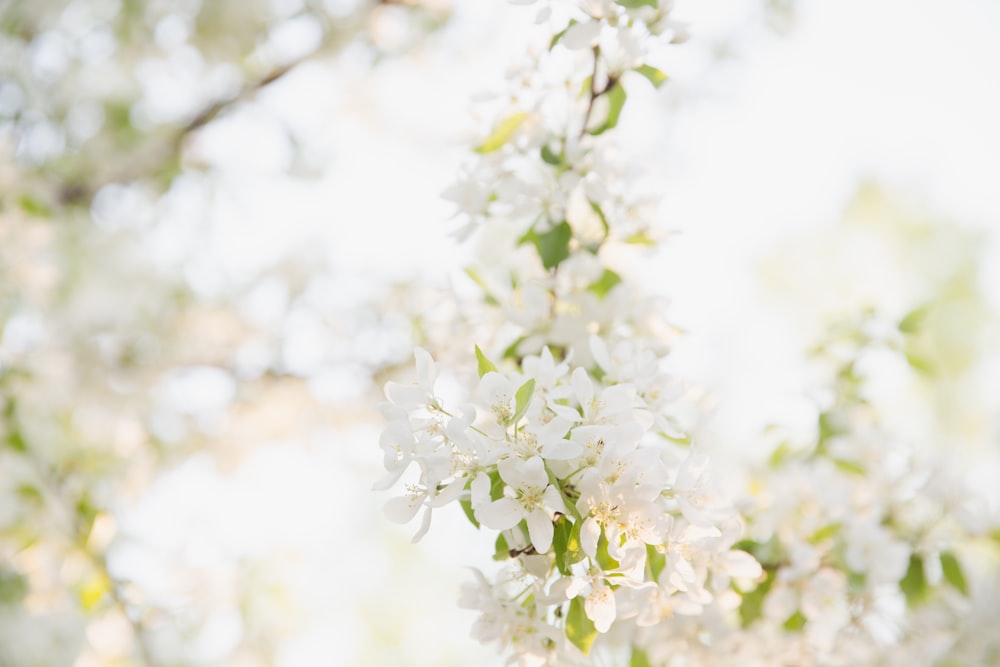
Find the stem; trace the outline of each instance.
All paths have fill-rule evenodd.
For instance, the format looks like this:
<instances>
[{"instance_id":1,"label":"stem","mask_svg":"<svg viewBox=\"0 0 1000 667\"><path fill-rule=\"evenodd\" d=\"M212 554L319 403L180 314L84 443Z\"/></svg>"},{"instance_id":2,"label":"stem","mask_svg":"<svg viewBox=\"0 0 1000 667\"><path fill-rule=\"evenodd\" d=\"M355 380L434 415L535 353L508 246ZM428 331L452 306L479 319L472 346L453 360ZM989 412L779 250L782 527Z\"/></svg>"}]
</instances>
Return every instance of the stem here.
<instances>
[{"instance_id":1,"label":"stem","mask_svg":"<svg viewBox=\"0 0 1000 667\"><path fill-rule=\"evenodd\" d=\"M594 62L590 85L590 96L584 117L579 137L581 140L586 134L588 125L595 101L599 97L608 89L598 91L596 82L598 71L600 50L599 46L593 46Z\"/></svg>"}]
</instances>

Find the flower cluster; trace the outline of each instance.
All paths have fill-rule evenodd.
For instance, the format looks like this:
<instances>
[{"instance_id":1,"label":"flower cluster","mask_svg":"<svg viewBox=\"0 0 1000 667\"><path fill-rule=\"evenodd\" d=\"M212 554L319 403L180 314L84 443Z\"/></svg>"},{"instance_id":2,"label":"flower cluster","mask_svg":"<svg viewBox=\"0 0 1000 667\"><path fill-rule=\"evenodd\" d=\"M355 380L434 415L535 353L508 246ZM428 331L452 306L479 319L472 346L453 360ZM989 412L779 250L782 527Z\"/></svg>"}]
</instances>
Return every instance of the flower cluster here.
<instances>
[{"instance_id":1,"label":"flower cluster","mask_svg":"<svg viewBox=\"0 0 1000 667\"><path fill-rule=\"evenodd\" d=\"M670 21L667 2L583 2L567 6L545 5L538 20L554 26L546 51L511 73L511 90L502 99L475 158L446 195L456 202L465 222L459 234L479 241L478 263L467 270L493 313L483 350L474 345L479 379L469 372L460 397L449 404L435 391L436 364L423 348L416 351L417 381L410 384L388 383L384 411L388 424L381 439L387 476L376 486L387 489L408 475L415 477L385 508L388 518L404 523L423 513L417 540L429 529L432 510L456 501L474 526L497 531L495 558L508 564L492 581L481 573L462 598L464 605L482 612L474 634L483 641L500 641L521 664L576 664L592 649L634 651L630 637L674 614L697 615L709 604L739 605L731 581L747 586L763 572L753 556L734 547L742 532L742 521L708 483L708 455L691 446L674 409L682 392L661 368L671 329L659 318L660 304L636 291L610 264L615 252L653 245L646 203L626 190L606 132L615 127L626 100L625 81L662 83L667 75L646 62L648 37L678 38L680 29Z\"/></svg>"},{"instance_id":2,"label":"flower cluster","mask_svg":"<svg viewBox=\"0 0 1000 667\"><path fill-rule=\"evenodd\" d=\"M388 489L412 468L420 473L404 494L387 502L388 518L404 523L424 511L418 538L428 529L432 510L457 500L473 524L497 531L496 558L511 561L495 583L481 577L464 602L484 612L477 631L482 639L498 639L514 648L525 664L552 662L588 649L598 633L607 633L612 625L627 618L633 627L653 625L672 613L697 614L718 596L731 601L730 579L752 580L761 574L760 566L748 553L732 548L742 529L732 510L714 496L706 479L707 457L696 453L680 459L657 432L650 408L632 383L597 380L608 375L599 363L589 370L555 358L547 346L540 355L524 356L518 370L502 373L478 349L480 374L474 404L452 407L435 393L435 364L423 349L416 350L418 382L408 385L388 383L385 414L389 422L381 440L388 475L378 486ZM595 358L608 358L600 337L591 338Z\"/></svg>"}]
</instances>

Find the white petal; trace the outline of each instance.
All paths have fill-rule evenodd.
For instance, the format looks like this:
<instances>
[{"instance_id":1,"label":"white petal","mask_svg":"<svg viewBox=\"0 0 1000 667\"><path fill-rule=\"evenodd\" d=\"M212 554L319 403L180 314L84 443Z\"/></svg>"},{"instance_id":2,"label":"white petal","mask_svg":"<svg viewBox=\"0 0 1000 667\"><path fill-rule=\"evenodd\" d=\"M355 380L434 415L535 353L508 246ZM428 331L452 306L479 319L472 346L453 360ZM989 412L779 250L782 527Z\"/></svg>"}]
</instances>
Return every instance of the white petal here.
<instances>
[{"instance_id":1,"label":"white petal","mask_svg":"<svg viewBox=\"0 0 1000 667\"><path fill-rule=\"evenodd\" d=\"M581 528L581 546L584 552L591 558L595 558L598 544L601 532L601 527L594 518L590 517L585 520Z\"/></svg>"},{"instance_id":2,"label":"white petal","mask_svg":"<svg viewBox=\"0 0 1000 667\"><path fill-rule=\"evenodd\" d=\"M571 385L575 395L583 410L585 415L593 401L594 393L594 387L589 377L586 372L582 367L578 367L573 373L571 377Z\"/></svg>"},{"instance_id":3,"label":"white petal","mask_svg":"<svg viewBox=\"0 0 1000 667\"><path fill-rule=\"evenodd\" d=\"M412 496L408 495L390 499L383 507L384 514L389 520L400 524L409 522L416 514L422 503L422 498L415 498Z\"/></svg>"},{"instance_id":4,"label":"white petal","mask_svg":"<svg viewBox=\"0 0 1000 667\"><path fill-rule=\"evenodd\" d=\"M550 485L545 490L543 494L543 499L546 506L553 510L567 515L567 509L559 490L554 486Z\"/></svg>"},{"instance_id":5,"label":"white petal","mask_svg":"<svg viewBox=\"0 0 1000 667\"><path fill-rule=\"evenodd\" d=\"M573 422L577 422L581 421L581 415L577 409L551 401L547 403L548 408L554 412L559 417Z\"/></svg>"},{"instance_id":6,"label":"white petal","mask_svg":"<svg viewBox=\"0 0 1000 667\"><path fill-rule=\"evenodd\" d=\"M579 456L582 452L582 447L578 444L571 441L562 439L564 440L552 440L545 443L542 448L542 454L546 459L557 460L567 460Z\"/></svg>"},{"instance_id":7,"label":"white petal","mask_svg":"<svg viewBox=\"0 0 1000 667\"><path fill-rule=\"evenodd\" d=\"M595 361L602 370L609 372L612 367L611 361L605 341L595 334L590 337L590 349Z\"/></svg>"},{"instance_id":8,"label":"white petal","mask_svg":"<svg viewBox=\"0 0 1000 667\"><path fill-rule=\"evenodd\" d=\"M403 407L413 407L428 404L429 394L422 388L416 385L406 385L393 382L387 382L385 386L385 393L387 397L393 404Z\"/></svg>"},{"instance_id":9,"label":"white petal","mask_svg":"<svg viewBox=\"0 0 1000 667\"><path fill-rule=\"evenodd\" d=\"M396 483L409 466L410 461L404 464L395 469L390 471L372 486L373 490L379 491L388 489Z\"/></svg>"},{"instance_id":10,"label":"white petal","mask_svg":"<svg viewBox=\"0 0 1000 667\"><path fill-rule=\"evenodd\" d=\"M525 461L514 457L502 460L498 464L498 470L503 481L510 486L517 487L529 486L543 488L548 484L548 476L545 470L544 463L540 457L535 456Z\"/></svg>"},{"instance_id":11,"label":"white petal","mask_svg":"<svg viewBox=\"0 0 1000 667\"><path fill-rule=\"evenodd\" d=\"M431 508L427 507L423 514L421 525L417 532L412 539L412 543L417 543L427 532L431 523Z\"/></svg>"},{"instance_id":12,"label":"white petal","mask_svg":"<svg viewBox=\"0 0 1000 667\"><path fill-rule=\"evenodd\" d=\"M593 21L589 21L572 25L566 31L562 39L562 43L568 48L574 50L588 48L593 45L599 35L601 26L599 22Z\"/></svg>"},{"instance_id":13,"label":"white petal","mask_svg":"<svg viewBox=\"0 0 1000 667\"><path fill-rule=\"evenodd\" d=\"M733 550L721 555L718 560L722 563L726 573L733 577L754 579L760 576L762 572L761 566L756 559L747 552L739 550Z\"/></svg>"},{"instance_id":14,"label":"white petal","mask_svg":"<svg viewBox=\"0 0 1000 667\"><path fill-rule=\"evenodd\" d=\"M500 373L491 371L485 374L480 381L480 393L490 406L508 406L513 399L515 394L514 387L508 378Z\"/></svg>"},{"instance_id":15,"label":"white petal","mask_svg":"<svg viewBox=\"0 0 1000 667\"><path fill-rule=\"evenodd\" d=\"M441 507L457 499L462 494L465 489L465 478L461 478L456 480L437 492L435 496L431 498L428 504L434 507Z\"/></svg>"},{"instance_id":16,"label":"white petal","mask_svg":"<svg viewBox=\"0 0 1000 667\"><path fill-rule=\"evenodd\" d=\"M475 509L476 516L481 523L494 530L506 530L516 525L524 515L523 509L520 504L509 498L502 498L496 501L483 505Z\"/></svg>"},{"instance_id":17,"label":"white petal","mask_svg":"<svg viewBox=\"0 0 1000 667\"><path fill-rule=\"evenodd\" d=\"M587 615L594 623L598 632L603 633L608 631L616 616L616 606L613 591L602 582L595 585L590 595L586 598L584 607Z\"/></svg>"},{"instance_id":18,"label":"white petal","mask_svg":"<svg viewBox=\"0 0 1000 667\"><path fill-rule=\"evenodd\" d=\"M547 513L541 510L537 510L528 514L526 518L529 534L531 541L535 548L540 553L546 553L551 546L554 532L553 524Z\"/></svg>"},{"instance_id":19,"label":"white petal","mask_svg":"<svg viewBox=\"0 0 1000 667\"><path fill-rule=\"evenodd\" d=\"M473 506L477 507L485 503L490 502L490 497L491 481L489 477L486 473L480 472L473 481L470 489L471 493L471 501Z\"/></svg>"},{"instance_id":20,"label":"white petal","mask_svg":"<svg viewBox=\"0 0 1000 667\"><path fill-rule=\"evenodd\" d=\"M433 385L436 378L436 368L433 360L429 353L421 347L416 347L414 351L418 381L421 387L429 391L433 391Z\"/></svg>"}]
</instances>

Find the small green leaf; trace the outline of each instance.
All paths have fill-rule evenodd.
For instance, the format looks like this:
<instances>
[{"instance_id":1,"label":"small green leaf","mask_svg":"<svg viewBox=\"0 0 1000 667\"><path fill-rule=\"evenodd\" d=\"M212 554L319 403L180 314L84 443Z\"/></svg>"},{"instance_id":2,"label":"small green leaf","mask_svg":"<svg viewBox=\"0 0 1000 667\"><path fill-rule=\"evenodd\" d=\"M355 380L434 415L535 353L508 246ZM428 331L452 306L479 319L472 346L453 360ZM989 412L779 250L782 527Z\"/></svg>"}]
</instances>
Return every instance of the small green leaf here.
<instances>
[{"instance_id":1,"label":"small green leaf","mask_svg":"<svg viewBox=\"0 0 1000 667\"><path fill-rule=\"evenodd\" d=\"M904 316L898 325L898 330L903 333L909 334L913 334L918 332L930 311L930 305L925 305L912 310Z\"/></svg>"},{"instance_id":2,"label":"small green leaf","mask_svg":"<svg viewBox=\"0 0 1000 667\"><path fill-rule=\"evenodd\" d=\"M27 452L27 444L20 430L16 429L10 432L7 437L7 444L15 451L22 453Z\"/></svg>"},{"instance_id":3,"label":"small green leaf","mask_svg":"<svg viewBox=\"0 0 1000 667\"><path fill-rule=\"evenodd\" d=\"M525 413L529 406L534 392L535 384L535 379L529 379L516 391L515 398L515 413L510 423L516 424Z\"/></svg>"},{"instance_id":4,"label":"small green leaf","mask_svg":"<svg viewBox=\"0 0 1000 667\"><path fill-rule=\"evenodd\" d=\"M564 165L564 158L563 156L552 151L547 144L542 146L540 153L542 160L547 164L558 167Z\"/></svg>"},{"instance_id":5,"label":"small green leaf","mask_svg":"<svg viewBox=\"0 0 1000 667\"><path fill-rule=\"evenodd\" d=\"M484 279L471 267L467 267L463 270L469 278L478 286L480 287L484 294L484 300L491 305L499 305L499 301L492 293Z\"/></svg>"},{"instance_id":6,"label":"small green leaf","mask_svg":"<svg viewBox=\"0 0 1000 667\"><path fill-rule=\"evenodd\" d=\"M483 154L495 151L505 145L519 127L528 117L527 113L521 112L512 115L501 121L494 130L475 151Z\"/></svg>"},{"instance_id":7,"label":"small green leaf","mask_svg":"<svg viewBox=\"0 0 1000 667\"><path fill-rule=\"evenodd\" d=\"M650 237L645 231L639 231L625 238L625 242L631 244L638 245L653 246L657 245L655 240Z\"/></svg>"},{"instance_id":8,"label":"small green leaf","mask_svg":"<svg viewBox=\"0 0 1000 667\"><path fill-rule=\"evenodd\" d=\"M573 499L568 496L559 479L547 465L545 468L550 484L557 489L564 502L568 511L577 522L582 522L583 518Z\"/></svg>"},{"instance_id":9,"label":"small green leaf","mask_svg":"<svg viewBox=\"0 0 1000 667\"><path fill-rule=\"evenodd\" d=\"M584 600L580 597L574 597L570 602L569 610L566 616L566 637L585 654L588 654L592 644L598 633L594 624L586 614L584 606Z\"/></svg>"},{"instance_id":10,"label":"small green leaf","mask_svg":"<svg viewBox=\"0 0 1000 667\"><path fill-rule=\"evenodd\" d=\"M554 35L550 41L549 48L550 52L553 49L570 28L578 22L576 19L571 19L568 24L565 28Z\"/></svg>"},{"instance_id":11,"label":"small green leaf","mask_svg":"<svg viewBox=\"0 0 1000 667\"><path fill-rule=\"evenodd\" d=\"M607 116L604 123L588 131L592 135L599 135L608 130L614 128L617 124L622 110L625 104L627 96L624 88L619 81L617 82L605 93L609 103Z\"/></svg>"},{"instance_id":12,"label":"small green leaf","mask_svg":"<svg viewBox=\"0 0 1000 667\"><path fill-rule=\"evenodd\" d=\"M642 650L634 647L632 653L629 664L629 667L652 667L652 665L647 654Z\"/></svg>"},{"instance_id":13,"label":"small green leaf","mask_svg":"<svg viewBox=\"0 0 1000 667\"><path fill-rule=\"evenodd\" d=\"M517 359L519 356L518 348L529 336L520 336L507 347L502 354L502 358L507 359Z\"/></svg>"},{"instance_id":14,"label":"small green leaf","mask_svg":"<svg viewBox=\"0 0 1000 667\"><path fill-rule=\"evenodd\" d=\"M634 71L648 79L655 88L659 88L669 78L668 75L658 68L645 64L635 67Z\"/></svg>"},{"instance_id":15,"label":"small green leaf","mask_svg":"<svg viewBox=\"0 0 1000 667\"><path fill-rule=\"evenodd\" d=\"M568 576L571 574L570 566L583 560L585 556L579 539L580 523L571 521L567 516L561 516L555 521L553 539L553 550L557 567L561 574Z\"/></svg>"},{"instance_id":16,"label":"small green leaf","mask_svg":"<svg viewBox=\"0 0 1000 667\"><path fill-rule=\"evenodd\" d=\"M545 269L551 270L555 268L570 255L569 244L572 237L572 229L567 222L563 221L542 234L537 233L533 228L518 241L524 243L530 242L535 246Z\"/></svg>"},{"instance_id":17,"label":"small green leaf","mask_svg":"<svg viewBox=\"0 0 1000 667\"><path fill-rule=\"evenodd\" d=\"M495 468L488 473L491 483L490 494L491 500L495 501L504 497L505 484L499 474L498 470Z\"/></svg>"},{"instance_id":18,"label":"small green leaf","mask_svg":"<svg viewBox=\"0 0 1000 667\"><path fill-rule=\"evenodd\" d=\"M475 515L470 498L460 498L460 504L468 520L478 529L480 528L480 524Z\"/></svg>"},{"instance_id":19,"label":"small green leaf","mask_svg":"<svg viewBox=\"0 0 1000 667\"><path fill-rule=\"evenodd\" d=\"M763 606L765 598L772 586L775 578L773 570L766 570L766 578L758 586L748 593L743 594L742 602L739 609L739 613L742 627L746 627L762 616L763 610Z\"/></svg>"},{"instance_id":20,"label":"small green leaf","mask_svg":"<svg viewBox=\"0 0 1000 667\"><path fill-rule=\"evenodd\" d=\"M864 476L865 472L864 468L858 463L843 459L837 458L833 460L834 465L843 472Z\"/></svg>"},{"instance_id":21,"label":"small green leaf","mask_svg":"<svg viewBox=\"0 0 1000 667\"><path fill-rule=\"evenodd\" d=\"M910 366L915 370L925 375L934 375L934 370L933 365L926 359L914 352L909 350L905 352L905 356Z\"/></svg>"},{"instance_id":22,"label":"small green leaf","mask_svg":"<svg viewBox=\"0 0 1000 667\"><path fill-rule=\"evenodd\" d=\"M493 560L500 561L506 560L510 558L510 551L509 546L502 532L499 533L495 542L495 551L493 556Z\"/></svg>"},{"instance_id":23,"label":"small green leaf","mask_svg":"<svg viewBox=\"0 0 1000 667\"><path fill-rule=\"evenodd\" d=\"M599 566L606 571L617 569L620 565L619 561L610 556L608 549L608 541L602 529L597 548L596 557Z\"/></svg>"},{"instance_id":24,"label":"small green leaf","mask_svg":"<svg viewBox=\"0 0 1000 667\"><path fill-rule=\"evenodd\" d=\"M78 598L81 606L85 612L90 612L100 603L111 590L111 580L102 572L95 572L84 580L79 586L77 590Z\"/></svg>"},{"instance_id":25,"label":"small green leaf","mask_svg":"<svg viewBox=\"0 0 1000 667\"><path fill-rule=\"evenodd\" d=\"M787 459L791 452L791 448L787 442L782 442L774 451L769 458L769 464L771 468L778 468Z\"/></svg>"},{"instance_id":26,"label":"small green leaf","mask_svg":"<svg viewBox=\"0 0 1000 667\"><path fill-rule=\"evenodd\" d=\"M940 558L944 580L965 596L969 595L968 585L961 566L956 556L952 552L947 551L940 553Z\"/></svg>"},{"instance_id":27,"label":"small green leaf","mask_svg":"<svg viewBox=\"0 0 1000 667\"><path fill-rule=\"evenodd\" d=\"M922 558L917 554L911 554L909 564L906 574L899 583L900 588L906 598L908 605L912 607L923 601L927 595L928 589L924 568L924 564Z\"/></svg>"},{"instance_id":28,"label":"small green leaf","mask_svg":"<svg viewBox=\"0 0 1000 667\"><path fill-rule=\"evenodd\" d=\"M600 205L596 202L590 201L590 205L592 209L598 216L602 224L605 238L607 238L610 231L610 227L606 216Z\"/></svg>"},{"instance_id":29,"label":"small green leaf","mask_svg":"<svg viewBox=\"0 0 1000 667\"><path fill-rule=\"evenodd\" d=\"M622 282L621 278L616 272L606 269L599 279L590 285L587 289L603 299L612 288Z\"/></svg>"},{"instance_id":30,"label":"small green leaf","mask_svg":"<svg viewBox=\"0 0 1000 667\"><path fill-rule=\"evenodd\" d=\"M657 581L665 566L666 562L665 554L659 551L655 545L646 544L647 558L647 565L650 571L652 580Z\"/></svg>"},{"instance_id":31,"label":"small green leaf","mask_svg":"<svg viewBox=\"0 0 1000 667\"><path fill-rule=\"evenodd\" d=\"M478 364L478 374L481 379L487 372L498 372L497 367L487 358L477 344L475 347L475 352Z\"/></svg>"},{"instance_id":32,"label":"small green leaf","mask_svg":"<svg viewBox=\"0 0 1000 667\"><path fill-rule=\"evenodd\" d=\"M807 620L801 611L797 611L789 617L783 624L783 628L791 632L800 632L804 627Z\"/></svg>"},{"instance_id":33,"label":"small green leaf","mask_svg":"<svg viewBox=\"0 0 1000 667\"><path fill-rule=\"evenodd\" d=\"M23 194L19 200L19 205L24 212L36 217L51 217L52 211L50 207L39 199L27 194Z\"/></svg>"},{"instance_id":34,"label":"small green leaf","mask_svg":"<svg viewBox=\"0 0 1000 667\"><path fill-rule=\"evenodd\" d=\"M807 541L811 544L815 545L835 536L839 532L842 527L840 523L832 523L819 529L810 536Z\"/></svg>"},{"instance_id":35,"label":"small green leaf","mask_svg":"<svg viewBox=\"0 0 1000 667\"><path fill-rule=\"evenodd\" d=\"M28 582L25 577L16 571L11 570L7 570L0 568L0 607L7 605L15 605L21 602L28 592Z\"/></svg>"}]
</instances>

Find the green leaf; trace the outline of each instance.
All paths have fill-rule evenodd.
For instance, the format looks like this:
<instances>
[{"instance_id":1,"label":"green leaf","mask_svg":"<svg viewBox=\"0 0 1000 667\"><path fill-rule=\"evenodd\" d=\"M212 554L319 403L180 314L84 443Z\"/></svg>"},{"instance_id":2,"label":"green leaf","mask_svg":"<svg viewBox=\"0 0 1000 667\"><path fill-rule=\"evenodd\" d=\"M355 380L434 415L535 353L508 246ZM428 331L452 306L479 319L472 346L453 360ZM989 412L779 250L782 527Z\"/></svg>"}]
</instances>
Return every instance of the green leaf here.
<instances>
[{"instance_id":1,"label":"green leaf","mask_svg":"<svg viewBox=\"0 0 1000 667\"><path fill-rule=\"evenodd\" d=\"M604 123L588 131L592 135L599 135L608 130L614 128L617 124L622 110L626 101L627 96L624 88L620 82L616 82L606 93L609 103L607 116Z\"/></svg>"},{"instance_id":2,"label":"green leaf","mask_svg":"<svg viewBox=\"0 0 1000 667\"><path fill-rule=\"evenodd\" d=\"M924 600L928 591L928 587L924 570L924 564L922 558L916 554L911 554L909 564L906 574L899 583L900 588L907 600L908 605L912 607L918 604Z\"/></svg>"},{"instance_id":3,"label":"green leaf","mask_svg":"<svg viewBox=\"0 0 1000 667\"><path fill-rule=\"evenodd\" d=\"M475 352L478 364L478 374L481 379L487 372L498 372L497 367L487 358L477 344L475 347Z\"/></svg>"},{"instance_id":4,"label":"green leaf","mask_svg":"<svg viewBox=\"0 0 1000 667\"><path fill-rule=\"evenodd\" d=\"M797 632L802 630L806 623L806 617L799 611L797 611L789 617L783 624L783 628L791 632Z\"/></svg>"},{"instance_id":5,"label":"green leaf","mask_svg":"<svg viewBox=\"0 0 1000 667\"><path fill-rule=\"evenodd\" d=\"M502 358L507 359L517 359L519 355L518 348L529 336L520 336L507 347L502 354Z\"/></svg>"},{"instance_id":6,"label":"green leaf","mask_svg":"<svg viewBox=\"0 0 1000 667\"><path fill-rule=\"evenodd\" d=\"M478 529L480 528L480 524L475 515L472 506L470 498L460 498L460 504L468 520Z\"/></svg>"},{"instance_id":7,"label":"green leaf","mask_svg":"<svg viewBox=\"0 0 1000 667\"><path fill-rule=\"evenodd\" d=\"M573 499L568 496L559 479L547 465L545 468L550 484L558 490L570 514L575 518L577 522L582 522L583 518Z\"/></svg>"},{"instance_id":8,"label":"green leaf","mask_svg":"<svg viewBox=\"0 0 1000 667\"><path fill-rule=\"evenodd\" d=\"M493 560L500 561L506 560L510 558L510 551L509 546L502 532L499 533L495 542L495 551L493 556Z\"/></svg>"},{"instance_id":9,"label":"green leaf","mask_svg":"<svg viewBox=\"0 0 1000 667\"><path fill-rule=\"evenodd\" d=\"M904 316L898 325L898 330L903 333L909 334L913 334L918 332L930 311L930 305L925 305L912 310Z\"/></svg>"},{"instance_id":10,"label":"green leaf","mask_svg":"<svg viewBox=\"0 0 1000 667\"><path fill-rule=\"evenodd\" d=\"M655 240L654 240L644 231L639 231L625 238L625 242L631 244L638 245L653 246L657 245Z\"/></svg>"},{"instance_id":11,"label":"green leaf","mask_svg":"<svg viewBox=\"0 0 1000 667\"><path fill-rule=\"evenodd\" d=\"M778 468L787 459L791 452L791 448L787 442L782 442L774 451L769 458L769 466L772 468Z\"/></svg>"},{"instance_id":12,"label":"green leaf","mask_svg":"<svg viewBox=\"0 0 1000 667\"><path fill-rule=\"evenodd\" d=\"M27 452L27 444L20 430L16 429L10 432L7 437L7 444L15 451L22 453Z\"/></svg>"},{"instance_id":13,"label":"green leaf","mask_svg":"<svg viewBox=\"0 0 1000 667\"><path fill-rule=\"evenodd\" d=\"M463 270L469 278L478 286L480 287L484 294L484 298L487 303L491 305L499 305L499 301L492 293L484 279L471 267L467 267Z\"/></svg>"},{"instance_id":14,"label":"green leaf","mask_svg":"<svg viewBox=\"0 0 1000 667\"><path fill-rule=\"evenodd\" d=\"M833 461L834 465L843 472L864 476L865 472L864 468L859 464L845 459L835 458Z\"/></svg>"},{"instance_id":15,"label":"green leaf","mask_svg":"<svg viewBox=\"0 0 1000 667\"><path fill-rule=\"evenodd\" d=\"M810 536L807 541L811 544L815 545L835 536L839 532L842 527L840 523L832 523L819 529Z\"/></svg>"},{"instance_id":16,"label":"green leaf","mask_svg":"<svg viewBox=\"0 0 1000 667\"><path fill-rule=\"evenodd\" d=\"M626 8L633 9L644 6L648 6L654 8L658 8L658 0L615 0L617 4Z\"/></svg>"},{"instance_id":17,"label":"green leaf","mask_svg":"<svg viewBox=\"0 0 1000 667\"><path fill-rule=\"evenodd\" d=\"M499 474L498 470L495 468L488 473L491 483L490 494L491 500L495 501L504 497L505 484Z\"/></svg>"},{"instance_id":18,"label":"green leaf","mask_svg":"<svg viewBox=\"0 0 1000 667\"><path fill-rule=\"evenodd\" d=\"M645 64L635 67L633 71L634 71L648 79L655 88L659 88L662 84L668 80L668 75L658 68Z\"/></svg>"},{"instance_id":19,"label":"green leaf","mask_svg":"<svg viewBox=\"0 0 1000 667\"><path fill-rule=\"evenodd\" d=\"M540 153L542 160L547 164L558 167L564 164L564 158L561 154L557 154L549 148L547 144L542 146Z\"/></svg>"},{"instance_id":20,"label":"green leaf","mask_svg":"<svg viewBox=\"0 0 1000 667\"><path fill-rule=\"evenodd\" d=\"M617 569L620 565L619 561L610 556L608 549L609 544L602 528L597 547L596 558L599 566L606 571Z\"/></svg>"},{"instance_id":21,"label":"green leaf","mask_svg":"<svg viewBox=\"0 0 1000 667\"><path fill-rule=\"evenodd\" d=\"M585 556L580 541L580 523L571 521L567 516L560 516L554 524L553 549L555 556L556 565L562 575L570 576L570 566L583 560Z\"/></svg>"},{"instance_id":22,"label":"green leaf","mask_svg":"<svg viewBox=\"0 0 1000 667\"><path fill-rule=\"evenodd\" d=\"M655 545L646 544L647 558L647 565L650 571L652 580L657 581L665 566L666 562L665 554L658 550Z\"/></svg>"},{"instance_id":23,"label":"green leaf","mask_svg":"<svg viewBox=\"0 0 1000 667\"><path fill-rule=\"evenodd\" d=\"M649 659L647 654L642 650L634 647L632 653L629 664L629 667L652 667L652 664Z\"/></svg>"},{"instance_id":24,"label":"green leaf","mask_svg":"<svg viewBox=\"0 0 1000 667\"><path fill-rule=\"evenodd\" d=\"M622 282L621 278L616 272L606 269L599 279L590 285L587 289L603 299L612 288Z\"/></svg>"},{"instance_id":25,"label":"green leaf","mask_svg":"<svg viewBox=\"0 0 1000 667\"><path fill-rule=\"evenodd\" d=\"M24 212L36 217L51 217L52 211L50 207L39 199L27 194L23 194L19 200L19 205Z\"/></svg>"},{"instance_id":26,"label":"green leaf","mask_svg":"<svg viewBox=\"0 0 1000 667\"><path fill-rule=\"evenodd\" d=\"M608 221L604 212L600 205L590 200L590 205L592 209L598 216L602 224L605 238L607 237L610 231L610 227Z\"/></svg>"},{"instance_id":27,"label":"green leaf","mask_svg":"<svg viewBox=\"0 0 1000 667\"><path fill-rule=\"evenodd\" d=\"M766 578L758 586L748 593L743 594L743 598L739 610L740 618L742 627L746 627L762 616L763 611L763 606L765 598L772 586L774 581L775 575L773 570L766 570Z\"/></svg>"},{"instance_id":28,"label":"green leaf","mask_svg":"<svg viewBox=\"0 0 1000 667\"><path fill-rule=\"evenodd\" d=\"M569 610L566 617L566 637L585 654L588 654L592 644L598 633L594 624L585 613L584 600L580 597L574 597L570 602Z\"/></svg>"},{"instance_id":29,"label":"green leaf","mask_svg":"<svg viewBox=\"0 0 1000 667\"><path fill-rule=\"evenodd\" d=\"M90 612L100 603L111 590L111 580L102 572L95 572L85 579L79 586L77 590L78 598L81 606L85 612Z\"/></svg>"},{"instance_id":30,"label":"green leaf","mask_svg":"<svg viewBox=\"0 0 1000 667\"><path fill-rule=\"evenodd\" d=\"M929 361L913 351L907 350L905 356L910 366L915 370L925 375L934 375L934 368L930 361Z\"/></svg>"},{"instance_id":31,"label":"green leaf","mask_svg":"<svg viewBox=\"0 0 1000 667\"><path fill-rule=\"evenodd\" d=\"M534 392L535 384L535 379L529 379L516 391L515 398L515 413L510 423L516 424L525 413L529 406Z\"/></svg>"},{"instance_id":32,"label":"green leaf","mask_svg":"<svg viewBox=\"0 0 1000 667\"><path fill-rule=\"evenodd\" d=\"M566 33L569 29L569 28L579 22L575 19L571 19L568 24L565 28L554 35L551 40L548 48L551 51Z\"/></svg>"},{"instance_id":33,"label":"green leaf","mask_svg":"<svg viewBox=\"0 0 1000 667\"><path fill-rule=\"evenodd\" d=\"M956 556L952 552L947 551L940 553L940 558L944 580L965 596L969 595L968 585L961 566Z\"/></svg>"},{"instance_id":34,"label":"green leaf","mask_svg":"<svg viewBox=\"0 0 1000 667\"><path fill-rule=\"evenodd\" d=\"M18 605L28 593L28 581L24 576L15 571L0 568L0 606L9 605Z\"/></svg>"},{"instance_id":35,"label":"green leaf","mask_svg":"<svg viewBox=\"0 0 1000 667\"><path fill-rule=\"evenodd\" d=\"M532 229L520 239L519 243L530 242L535 246L545 269L551 270L555 268L570 255L569 244L572 237L572 230L568 223L563 221L548 231L541 234Z\"/></svg>"},{"instance_id":36,"label":"green leaf","mask_svg":"<svg viewBox=\"0 0 1000 667\"><path fill-rule=\"evenodd\" d=\"M867 574L852 571L848 571L848 590L852 593L858 596L862 595L867 587Z\"/></svg>"},{"instance_id":37,"label":"green leaf","mask_svg":"<svg viewBox=\"0 0 1000 667\"><path fill-rule=\"evenodd\" d=\"M501 148L512 137L514 133L523 122L528 117L527 113L521 112L512 115L501 121L494 130L475 151L483 154L492 152Z\"/></svg>"}]
</instances>

